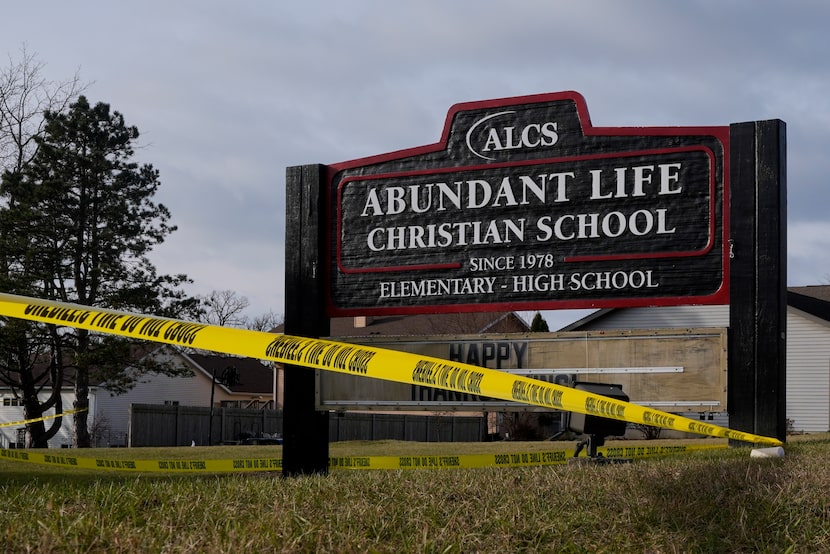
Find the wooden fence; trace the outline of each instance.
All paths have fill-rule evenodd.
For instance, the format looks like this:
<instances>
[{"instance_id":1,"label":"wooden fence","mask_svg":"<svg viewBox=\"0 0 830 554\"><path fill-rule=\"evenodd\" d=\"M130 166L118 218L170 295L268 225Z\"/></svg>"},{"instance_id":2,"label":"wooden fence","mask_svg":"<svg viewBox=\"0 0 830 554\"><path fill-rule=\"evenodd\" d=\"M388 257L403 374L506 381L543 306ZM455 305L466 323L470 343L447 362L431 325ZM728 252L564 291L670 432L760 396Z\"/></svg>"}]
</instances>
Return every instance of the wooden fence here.
<instances>
[{"instance_id":1,"label":"wooden fence","mask_svg":"<svg viewBox=\"0 0 830 554\"><path fill-rule=\"evenodd\" d=\"M356 440L398 440L428 442L475 442L482 441L487 432L485 417L480 417L394 414L347 413L332 413L329 419L329 442Z\"/></svg>"},{"instance_id":2,"label":"wooden fence","mask_svg":"<svg viewBox=\"0 0 830 554\"><path fill-rule=\"evenodd\" d=\"M181 446L236 443L250 438L282 435L282 411L229 408L215 408L212 426L209 407L151 405L147 404L131 404L127 444L134 447L159 446ZM329 442L353 440L398 440L432 442L475 442L483 440L487 431L485 418L479 417L395 414L353 413L346 412L330 415Z\"/></svg>"}]
</instances>

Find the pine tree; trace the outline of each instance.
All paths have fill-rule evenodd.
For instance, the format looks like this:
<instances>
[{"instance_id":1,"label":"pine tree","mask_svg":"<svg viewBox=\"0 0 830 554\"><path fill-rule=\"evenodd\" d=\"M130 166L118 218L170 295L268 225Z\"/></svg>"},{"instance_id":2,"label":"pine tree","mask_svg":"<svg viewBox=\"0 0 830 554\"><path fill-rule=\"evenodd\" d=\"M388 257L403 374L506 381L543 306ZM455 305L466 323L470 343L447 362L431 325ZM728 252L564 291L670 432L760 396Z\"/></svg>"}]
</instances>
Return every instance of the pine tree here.
<instances>
[{"instance_id":1,"label":"pine tree","mask_svg":"<svg viewBox=\"0 0 830 554\"><path fill-rule=\"evenodd\" d=\"M549 332L549 328L547 323L542 316L540 312L537 312L534 317L531 324L530 332Z\"/></svg>"},{"instance_id":2,"label":"pine tree","mask_svg":"<svg viewBox=\"0 0 830 554\"><path fill-rule=\"evenodd\" d=\"M42 135L46 111L63 111L84 88L78 75L63 81L50 81L43 74L44 65L23 46L20 61L10 60L10 65L0 70L0 171L4 177L0 185L0 290L23 295L37 294L37 256L31 256L27 246L26 227L19 224L27 222L25 208L18 205L17 200L6 193L7 188L18 188L23 172L37 153L37 137ZM63 412L61 392L63 372L60 350L54 351L61 338L51 326L0 317L0 383L12 392L10 400L23 403L25 420L33 420L26 424L30 447L47 447L49 439L56 435L63 423L60 417L46 421L38 419L53 408L57 415ZM10 216L10 210L15 211L16 217Z\"/></svg>"},{"instance_id":3,"label":"pine tree","mask_svg":"<svg viewBox=\"0 0 830 554\"><path fill-rule=\"evenodd\" d=\"M146 255L176 228L169 223L170 215L167 207L152 200L160 184L158 171L148 164L140 165L133 161L134 143L139 137L137 128L125 124L123 116L105 103L91 104L82 96L63 113L46 112L43 136L39 137L37 154L19 175L3 177L3 194L10 200L2 225L15 229L16 243L6 248L19 252L23 269L39 297L84 305L166 315L178 315L197 304L197 300L187 298L179 287L188 280L185 275L159 276ZM59 344L52 346L60 353L69 352L62 368L75 376L75 410L88 409L90 380L104 381L117 392L129 387L132 377L123 371L131 364L131 341L116 337L94 335L83 329L63 328L53 334ZM75 414L75 442L78 447L90 446L86 411Z\"/></svg>"}]
</instances>

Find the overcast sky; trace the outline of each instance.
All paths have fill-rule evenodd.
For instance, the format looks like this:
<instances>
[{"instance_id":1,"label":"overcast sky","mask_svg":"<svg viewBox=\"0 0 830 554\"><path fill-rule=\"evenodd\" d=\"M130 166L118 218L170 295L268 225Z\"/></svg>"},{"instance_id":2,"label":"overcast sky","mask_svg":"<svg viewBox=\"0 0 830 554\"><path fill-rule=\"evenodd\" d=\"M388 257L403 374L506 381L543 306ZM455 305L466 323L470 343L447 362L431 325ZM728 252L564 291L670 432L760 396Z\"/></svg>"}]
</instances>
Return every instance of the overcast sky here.
<instances>
[{"instance_id":1,"label":"overcast sky","mask_svg":"<svg viewBox=\"0 0 830 554\"><path fill-rule=\"evenodd\" d=\"M19 61L22 45L46 64L45 76L62 81L79 71L91 102L107 102L141 132L139 160L156 166L163 182L157 200L168 206L179 229L152 257L161 273L186 273L194 280L193 295L230 288L251 301L250 315L283 311L284 189L286 167L311 163L328 164L437 142L450 106L463 102L575 89L584 96L594 126L682 126L717 125L778 118L786 121L788 146L789 285L830 283L830 49L830 3L820 0L721 0L668 2L661 0L516 0L320 1L110 1L44 2L34 1L5 4L0 29L4 53ZM554 329L587 312L549 314Z\"/></svg>"}]
</instances>

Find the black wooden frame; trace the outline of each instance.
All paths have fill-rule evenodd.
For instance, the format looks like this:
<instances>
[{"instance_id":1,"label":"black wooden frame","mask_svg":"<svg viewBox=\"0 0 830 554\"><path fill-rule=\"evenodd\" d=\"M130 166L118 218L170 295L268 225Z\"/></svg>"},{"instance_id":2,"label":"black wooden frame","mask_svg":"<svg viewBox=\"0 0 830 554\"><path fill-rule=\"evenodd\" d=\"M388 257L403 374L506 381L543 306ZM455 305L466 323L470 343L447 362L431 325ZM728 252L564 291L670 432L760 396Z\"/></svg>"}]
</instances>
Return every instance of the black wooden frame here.
<instances>
[{"instance_id":1,"label":"black wooden frame","mask_svg":"<svg viewBox=\"0 0 830 554\"><path fill-rule=\"evenodd\" d=\"M326 221L323 190L325 165L306 165L286 168L285 284L285 334L316 338L330 335L330 322L325 309L325 292L324 263ZM301 366L286 365L284 373L283 476L319 473L328 473L329 449L329 412L316 410L316 370Z\"/></svg>"},{"instance_id":2,"label":"black wooden frame","mask_svg":"<svg viewBox=\"0 0 830 554\"><path fill-rule=\"evenodd\" d=\"M727 399L731 429L786 440L786 310L787 306L786 229L786 125L781 119L733 124L730 128L730 237L732 257L730 265L730 321L728 339L728 388Z\"/></svg>"},{"instance_id":3,"label":"black wooden frame","mask_svg":"<svg viewBox=\"0 0 830 554\"><path fill-rule=\"evenodd\" d=\"M786 124L779 120L733 123L730 127L730 183L729 187L730 257L730 321L728 355L728 409L732 429L786 440ZM327 210L325 205L326 165L307 165L286 168L285 298L285 333L294 336L321 337L330 335L330 322L325 308L326 294L325 286ZM285 370L283 476L329 472L328 412L316 410L315 393L316 384L315 369L289 365Z\"/></svg>"}]
</instances>

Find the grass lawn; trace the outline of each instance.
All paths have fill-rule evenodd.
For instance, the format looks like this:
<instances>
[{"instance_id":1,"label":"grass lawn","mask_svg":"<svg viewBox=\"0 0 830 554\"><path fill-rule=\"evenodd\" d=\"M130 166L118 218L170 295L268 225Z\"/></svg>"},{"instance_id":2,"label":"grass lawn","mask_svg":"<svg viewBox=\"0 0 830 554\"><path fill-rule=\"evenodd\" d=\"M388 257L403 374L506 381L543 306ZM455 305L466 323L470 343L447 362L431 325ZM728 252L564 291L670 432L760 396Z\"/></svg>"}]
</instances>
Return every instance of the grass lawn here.
<instances>
[{"instance_id":1,"label":"grass lawn","mask_svg":"<svg viewBox=\"0 0 830 554\"><path fill-rule=\"evenodd\" d=\"M323 476L282 479L279 472L229 473L202 475L80 470L0 459L0 487L5 501L0 512L0 543L4 552L617 552L830 552L830 438L823 436L792 437L784 459L750 459L748 449L725 449L638 460L628 464L402 471L339 471ZM574 443L412 443L380 441L331 444L331 456L395 456L525 452L572 447ZM185 459L197 457L208 459L279 456L278 446L52 451L57 454L116 459Z\"/></svg>"}]
</instances>

